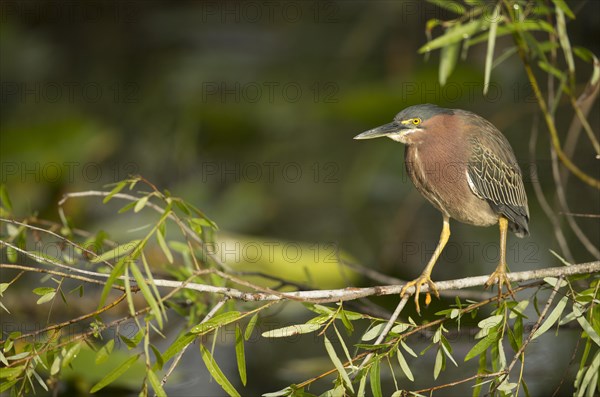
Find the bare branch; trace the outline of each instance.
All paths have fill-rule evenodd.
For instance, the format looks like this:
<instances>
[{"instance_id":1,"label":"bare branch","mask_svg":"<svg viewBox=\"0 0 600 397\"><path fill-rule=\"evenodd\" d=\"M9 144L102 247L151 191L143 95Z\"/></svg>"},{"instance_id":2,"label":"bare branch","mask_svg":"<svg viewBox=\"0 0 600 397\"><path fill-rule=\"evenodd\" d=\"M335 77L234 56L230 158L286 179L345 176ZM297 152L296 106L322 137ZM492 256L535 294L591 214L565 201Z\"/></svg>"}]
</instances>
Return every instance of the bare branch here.
<instances>
[{"instance_id":1,"label":"bare branch","mask_svg":"<svg viewBox=\"0 0 600 397\"><path fill-rule=\"evenodd\" d=\"M228 287L219 287L211 285L160 279L153 279L154 284L159 287L194 290L200 292L219 294L234 299L245 301L271 301L290 300L320 303L335 302L353 300L369 296L377 296L399 294L404 284L358 288L353 287L341 289L286 292L250 292ZM507 276L511 282L518 282L551 277L557 277L600 272L600 261L595 261L569 266L565 266L510 273ZM446 290L483 286L488 279L488 275L436 282L439 291ZM209 269L198 272L196 275L215 273L221 275L225 274L213 269ZM98 277L107 278L107 274L88 272ZM406 291L411 296L414 292L414 286ZM429 287L424 285L420 290L427 293ZM251 284L247 283L247 287L255 287ZM256 286L256 289L264 290L264 288ZM0 268L8 266L0 264ZM64 277L72 277L65 273Z\"/></svg>"}]
</instances>

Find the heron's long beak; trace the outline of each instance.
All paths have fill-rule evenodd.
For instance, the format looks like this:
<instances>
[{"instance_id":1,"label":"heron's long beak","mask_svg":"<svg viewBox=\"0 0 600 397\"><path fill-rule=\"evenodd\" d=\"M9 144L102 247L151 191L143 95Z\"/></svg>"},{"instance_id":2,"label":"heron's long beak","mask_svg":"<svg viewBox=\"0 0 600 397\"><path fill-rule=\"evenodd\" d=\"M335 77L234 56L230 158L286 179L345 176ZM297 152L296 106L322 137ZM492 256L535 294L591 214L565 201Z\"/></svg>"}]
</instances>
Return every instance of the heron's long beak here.
<instances>
[{"instance_id":1,"label":"heron's long beak","mask_svg":"<svg viewBox=\"0 0 600 397\"><path fill-rule=\"evenodd\" d=\"M354 137L353 139L360 140L365 139L369 139L387 136L400 133L401 131L409 128L409 126L394 121L394 122L389 123L375 128L364 132Z\"/></svg>"}]
</instances>

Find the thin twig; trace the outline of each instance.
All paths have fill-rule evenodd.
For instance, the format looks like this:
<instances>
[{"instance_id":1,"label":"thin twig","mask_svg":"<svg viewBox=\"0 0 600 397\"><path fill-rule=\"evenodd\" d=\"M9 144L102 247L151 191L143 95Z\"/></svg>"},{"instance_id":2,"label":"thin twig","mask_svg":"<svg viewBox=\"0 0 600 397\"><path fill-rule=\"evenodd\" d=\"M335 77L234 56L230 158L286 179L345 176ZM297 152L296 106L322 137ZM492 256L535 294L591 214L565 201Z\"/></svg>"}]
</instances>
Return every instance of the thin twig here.
<instances>
[{"instance_id":1,"label":"thin twig","mask_svg":"<svg viewBox=\"0 0 600 397\"><path fill-rule=\"evenodd\" d=\"M46 233L61 240L66 244L70 245L86 253L91 257L98 257L97 253L86 248L59 234L47 229L38 227L27 223L17 221L12 219L4 218L0 218L0 222L4 222L24 227L33 230L40 232ZM114 266L109 262L105 260L100 261L112 268Z\"/></svg>"},{"instance_id":2,"label":"thin twig","mask_svg":"<svg viewBox=\"0 0 600 397\"><path fill-rule=\"evenodd\" d=\"M492 394L504 381L509 375L512 369L523 353L528 345L532 340L534 335L541 325L546 316L559 289L561 284L562 284L563 276L560 276L553 289L538 319L534 325L526 340L522 344L518 351L515 354L511 362L508 367L504 370L504 374L499 381L494 387L491 391Z\"/></svg>"},{"instance_id":3,"label":"thin twig","mask_svg":"<svg viewBox=\"0 0 600 397\"><path fill-rule=\"evenodd\" d=\"M176 222L181 229L183 230L185 234L201 246L207 256L211 258L219 267L228 271L234 271L228 265L223 262L210 251L206 249L206 243L190 228L185 224L172 211L168 216L168 218ZM83 192L66 193L59 202L59 212L63 215L63 211L62 207L67 200L73 198L89 197L93 196L100 197L107 197L111 192L97 191L85 191ZM111 197L132 201L136 201L141 198L132 195L121 193L117 193ZM165 213L165 208L148 201L145 206L152 209L161 214Z\"/></svg>"},{"instance_id":4,"label":"thin twig","mask_svg":"<svg viewBox=\"0 0 600 397\"><path fill-rule=\"evenodd\" d=\"M397 343L400 338L404 339L409 337L414 334L422 332L426 329L436 326L444 322L450 320L446 317L443 317L416 327L406 332L390 341L386 342L389 346L389 344ZM512 294L508 292L502 295L495 295L484 301L472 304L461 310L461 315L465 314L496 301L504 299ZM337 368L333 368L297 385L300 388L305 387L314 382L336 372ZM352 360L346 362L342 365L345 367L351 366L355 362L367 356L371 352L363 352L352 358ZM526 286L521 286L514 289L512 293L516 293L529 287L534 285L530 283Z\"/></svg>"},{"instance_id":5,"label":"thin twig","mask_svg":"<svg viewBox=\"0 0 600 397\"><path fill-rule=\"evenodd\" d=\"M181 351L176 355L171 365L161 381L161 385L164 386L167 381L183 356L187 349L191 343L185 345ZM199 324L204 323L212 318L222 307L226 303L229 298L228 297L224 297L207 313L203 319Z\"/></svg>"},{"instance_id":6,"label":"thin twig","mask_svg":"<svg viewBox=\"0 0 600 397\"><path fill-rule=\"evenodd\" d=\"M4 264L0 264L0 269L11 269L48 274L54 275L59 277L63 277L85 282L98 285L104 285L107 284L103 281L90 278L67 273L60 272L48 269L38 268L28 266L13 264L6 264L2 263ZM125 292L125 287L116 284L112 284L111 288L120 290ZM137 293L137 288L133 289L133 291ZM95 273L94 276L98 276Z\"/></svg>"},{"instance_id":7,"label":"thin twig","mask_svg":"<svg viewBox=\"0 0 600 397\"><path fill-rule=\"evenodd\" d=\"M525 69L526 74L532 89L535 95L537 102L546 122L553 146L556 151L558 157L561 161L574 175L587 184L600 190L600 181L584 172L568 158L562 149L560 139L553 119L549 111L545 100L542 94L537 80L530 64L528 54L529 50L525 41L517 32L515 35L518 52Z\"/></svg>"},{"instance_id":8,"label":"thin twig","mask_svg":"<svg viewBox=\"0 0 600 397\"><path fill-rule=\"evenodd\" d=\"M67 326L75 323L80 322L89 318L94 317L102 313L107 311L116 306L120 303L126 298L125 292L114 301L107 305L99 309L76 318L60 323L45 327L29 333L20 335L11 339L14 341L35 336L41 333L47 332L56 329L63 328Z\"/></svg>"},{"instance_id":9,"label":"thin twig","mask_svg":"<svg viewBox=\"0 0 600 397\"><path fill-rule=\"evenodd\" d=\"M379 345L385 338L389 333L398 317L408 301L411 295L406 294L400 301L395 310L386 324L384 328L374 343L374 345ZM370 352L365 358L359 366L358 369L359 370L364 367L366 363L370 360L374 353Z\"/></svg>"},{"instance_id":10,"label":"thin twig","mask_svg":"<svg viewBox=\"0 0 600 397\"><path fill-rule=\"evenodd\" d=\"M553 232L562 254L570 262L574 262L574 258L569 247L561 227L560 222L554 211L548 202L541 186L539 178L539 173L536 167L530 167L530 180L534 190L537 200L545 214L551 223ZM538 117L536 116L533 121L531 129L531 133L529 143L529 154L531 164L536 164L536 150L538 134Z\"/></svg>"},{"instance_id":11,"label":"thin twig","mask_svg":"<svg viewBox=\"0 0 600 397\"><path fill-rule=\"evenodd\" d=\"M552 171L556 187L556 194L559 204L564 212L567 214L570 212L564 188L561 179L556 152L551 147ZM581 229L573 217L569 215L566 215L567 222L573 231L575 235L590 254L593 255L596 259L600 259L600 252L589 239Z\"/></svg>"}]
</instances>

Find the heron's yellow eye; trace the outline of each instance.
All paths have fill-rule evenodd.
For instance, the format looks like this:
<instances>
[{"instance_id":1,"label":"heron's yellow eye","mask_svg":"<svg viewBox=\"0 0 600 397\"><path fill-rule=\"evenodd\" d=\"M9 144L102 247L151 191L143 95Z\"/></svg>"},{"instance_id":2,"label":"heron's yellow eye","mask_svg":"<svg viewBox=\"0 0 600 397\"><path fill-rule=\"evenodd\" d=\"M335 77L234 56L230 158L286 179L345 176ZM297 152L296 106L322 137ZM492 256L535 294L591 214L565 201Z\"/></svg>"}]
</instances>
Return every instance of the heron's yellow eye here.
<instances>
[{"instance_id":1,"label":"heron's yellow eye","mask_svg":"<svg viewBox=\"0 0 600 397\"><path fill-rule=\"evenodd\" d=\"M411 120L414 125L419 125L421 123L421 119L419 118L414 118Z\"/></svg>"}]
</instances>

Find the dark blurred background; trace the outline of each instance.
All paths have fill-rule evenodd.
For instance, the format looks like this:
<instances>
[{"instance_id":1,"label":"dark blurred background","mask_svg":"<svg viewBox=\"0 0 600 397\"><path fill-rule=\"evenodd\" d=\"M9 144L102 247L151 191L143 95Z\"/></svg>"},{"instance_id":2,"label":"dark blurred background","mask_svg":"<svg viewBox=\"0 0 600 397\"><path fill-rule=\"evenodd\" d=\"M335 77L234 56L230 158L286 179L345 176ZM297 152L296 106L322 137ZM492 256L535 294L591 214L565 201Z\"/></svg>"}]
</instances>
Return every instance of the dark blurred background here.
<instances>
[{"instance_id":1,"label":"dark blurred background","mask_svg":"<svg viewBox=\"0 0 600 397\"><path fill-rule=\"evenodd\" d=\"M530 175L539 180L551 205L555 204L548 139L542 121L533 165L529 153L531 127L538 108L518 58L514 55L493 70L489 97L482 96L485 43L468 48L467 61L461 61L444 88L438 84L438 51L426 59L416 51L426 42L425 23L430 18L448 19L456 15L421 1L169 1L78 2L2 1L0 23L1 114L0 115L2 182L8 186L18 216L36 212L40 217L58 221L56 201L66 192L102 189L104 185L139 173L159 187L186 199L215 219L224 234L252 242L253 239L301 242L303 244L334 244L357 261L380 271L404 279L417 276L434 248L441 228L441 216L414 189L403 168L403 146L389 140L354 142L352 136L381 124L389 122L402 107L427 102L479 112L507 135L524 170L532 218L530 239L508 238L508 265L515 271L560 265L549 249L562 254L533 192ZM453 222L452 240L433 274L435 280L491 273L497 262L497 228L481 229ZM302 380L318 372L312 369L304 373L294 360L298 354L305 356L301 343L287 345L289 349L261 351L269 360L255 359L248 391L269 391ZM576 2L577 19L568 25L572 45L586 47L600 55L600 1ZM85 200L69 203L69 214L79 228L109 231L114 239L125 238L127 231L115 226L114 207L107 212L98 201ZM599 193L571 176L566 190L572 212L600 213ZM573 157L576 165L598 178L600 172L591 147L582 140ZM557 112L559 133L564 134L574 113L567 102L561 103ZM575 261L591 260L592 257L564 226ZM594 244L600 240L597 219L582 218L577 221ZM592 72L589 64L577 62L579 88L582 89ZM513 43L509 36L497 39L496 54L501 54ZM599 107L595 104L589 119L593 129L599 131ZM564 351L544 352L540 359L547 366L549 353L555 361ZM266 360L279 368L263 373ZM543 395L543 377L535 391ZM317 342L312 355L324 350Z\"/></svg>"}]
</instances>

